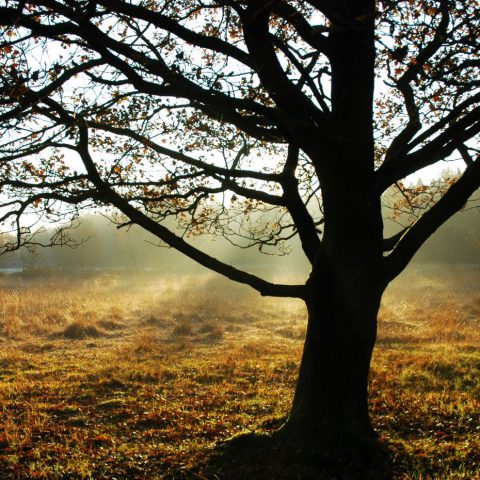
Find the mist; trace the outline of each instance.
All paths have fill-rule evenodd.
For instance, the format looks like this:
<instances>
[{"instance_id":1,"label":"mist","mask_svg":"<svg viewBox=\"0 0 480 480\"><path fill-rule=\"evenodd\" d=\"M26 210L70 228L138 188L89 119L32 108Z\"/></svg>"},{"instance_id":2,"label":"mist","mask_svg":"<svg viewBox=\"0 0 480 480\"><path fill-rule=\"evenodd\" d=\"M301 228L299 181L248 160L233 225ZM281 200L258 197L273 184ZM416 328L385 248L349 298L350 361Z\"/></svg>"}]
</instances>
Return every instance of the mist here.
<instances>
[{"instance_id":1,"label":"mist","mask_svg":"<svg viewBox=\"0 0 480 480\"><path fill-rule=\"evenodd\" d=\"M91 270L116 270L153 271L159 274L186 274L205 273L206 269L175 250L159 243L157 238L138 227L118 228L108 219L100 215L85 215L79 219L78 225L69 232L74 246L64 246L23 248L14 252L9 252L0 257L0 268L4 270L41 270L50 269L71 272ZM291 254L281 255L262 254L256 247L242 249L234 246L222 238L205 235L189 239L195 246L216 257L243 270L265 274L272 278L288 275L300 276L308 274L308 265L298 243L292 244ZM37 240L47 243L54 230L47 230L37 235Z\"/></svg>"},{"instance_id":2,"label":"mist","mask_svg":"<svg viewBox=\"0 0 480 480\"><path fill-rule=\"evenodd\" d=\"M66 271L115 270L154 271L159 274L185 274L206 273L205 269L175 250L159 244L158 239L138 227L118 228L106 218L100 215L87 214L81 217L77 226L69 232L76 246L37 247L31 250L25 248L0 256L0 267L3 271L47 269ZM441 265L462 264L478 264L480 257L480 227L478 208L469 208L458 213L447 222L427 241L414 258L412 263L419 265L428 263ZM226 262L244 270L265 275L273 279L281 277L305 277L309 271L309 266L298 241L291 241L291 253L283 255L269 255L261 253L256 247L242 249L233 246L224 239L206 235L189 239L194 245ZM385 219L385 232L387 237L399 229L391 220ZM52 230L45 230L37 239L46 241L52 234Z\"/></svg>"}]
</instances>

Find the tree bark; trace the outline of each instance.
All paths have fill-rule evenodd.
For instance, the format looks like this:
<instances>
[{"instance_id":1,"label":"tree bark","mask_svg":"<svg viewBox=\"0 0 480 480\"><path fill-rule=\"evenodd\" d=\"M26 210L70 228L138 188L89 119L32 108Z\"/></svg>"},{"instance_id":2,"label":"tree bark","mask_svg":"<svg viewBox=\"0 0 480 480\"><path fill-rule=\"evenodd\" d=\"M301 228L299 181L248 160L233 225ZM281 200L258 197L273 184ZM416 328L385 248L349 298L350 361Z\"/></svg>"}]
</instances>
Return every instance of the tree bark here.
<instances>
[{"instance_id":1,"label":"tree bark","mask_svg":"<svg viewBox=\"0 0 480 480\"><path fill-rule=\"evenodd\" d=\"M307 305L309 317L304 349L295 395L290 415L286 425L287 429L306 437L313 435L319 439L327 442L342 443L362 437L374 437L374 431L371 425L368 410L368 380L371 357L376 337L376 323L381 294L381 290L374 287L369 295L358 301L358 292L354 292L351 299L345 298L332 288L323 291L321 299L313 295L307 301Z\"/></svg>"},{"instance_id":2,"label":"tree bark","mask_svg":"<svg viewBox=\"0 0 480 480\"><path fill-rule=\"evenodd\" d=\"M376 339L377 317L382 295L387 285L383 275L382 228L380 201L369 189L356 190L353 183L341 189L337 187L325 199L325 227L322 248L317 257L307 284L306 302L309 316L304 349L297 385L291 412L284 430L303 436L338 444L375 436L368 413L368 380L371 357Z\"/></svg>"}]
</instances>

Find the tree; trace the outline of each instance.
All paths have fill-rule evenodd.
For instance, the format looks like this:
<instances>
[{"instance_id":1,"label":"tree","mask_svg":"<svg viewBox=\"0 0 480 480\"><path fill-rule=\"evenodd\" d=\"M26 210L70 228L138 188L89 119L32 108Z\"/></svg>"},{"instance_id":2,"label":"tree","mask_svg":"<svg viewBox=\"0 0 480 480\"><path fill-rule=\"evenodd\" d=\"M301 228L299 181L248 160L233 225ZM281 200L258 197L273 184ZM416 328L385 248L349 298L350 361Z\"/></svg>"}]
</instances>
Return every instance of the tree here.
<instances>
[{"instance_id":1,"label":"tree","mask_svg":"<svg viewBox=\"0 0 480 480\"><path fill-rule=\"evenodd\" d=\"M16 241L5 246L9 250L35 241L29 223L74 217L81 208L111 206L119 214L118 225L138 224L162 241L213 271L258 290L263 295L297 297L305 301L309 314L305 346L292 408L284 429L289 436L297 433L321 440L374 436L368 413L368 373L376 335L376 318L384 288L402 271L426 239L462 206L480 185L480 161L476 144L480 130L478 26L480 11L478 0L339 1L323 0L187 0L175 1L38 0L26 1L0 1L1 45L1 212L4 229L16 231ZM297 236L312 271L303 285L276 284L232 266L193 246L189 237L202 233L222 235L235 245L281 253L290 239ZM464 160L466 168L429 202L424 202L427 186L406 190L401 180L419 169L458 156ZM382 196L392 186L401 191L417 216L392 238L383 238Z\"/></svg>"}]
</instances>

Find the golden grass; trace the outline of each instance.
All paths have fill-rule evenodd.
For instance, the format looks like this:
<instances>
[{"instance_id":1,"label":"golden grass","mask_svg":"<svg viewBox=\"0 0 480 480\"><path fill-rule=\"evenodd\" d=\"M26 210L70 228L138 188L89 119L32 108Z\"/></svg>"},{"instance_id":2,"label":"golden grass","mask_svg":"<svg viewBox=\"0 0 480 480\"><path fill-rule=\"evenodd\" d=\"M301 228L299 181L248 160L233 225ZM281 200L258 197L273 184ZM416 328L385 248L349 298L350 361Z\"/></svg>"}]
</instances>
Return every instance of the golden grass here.
<instances>
[{"instance_id":1,"label":"golden grass","mask_svg":"<svg viewBox=\"0 0 480 480\"><path fill-rule=\"evenodd\" d=\"M0 478L78 478L109 479L202 478L202 471L216 442L238 433L256 429L272 429L287 412L292 397L305 328L305 308L296 300L263 299L248 289L210 277L180 278L172 276L98 274L71 278L8 276L0 277L0 473ZM421 275L411 271L386 294L380 315L378 344L374 357L370 384L373 421L392 454L394 479L478 478L480 451L480 291L473 288L480 275L461 271L456 279L436 271Z\"/></svg>"}]
</instances>

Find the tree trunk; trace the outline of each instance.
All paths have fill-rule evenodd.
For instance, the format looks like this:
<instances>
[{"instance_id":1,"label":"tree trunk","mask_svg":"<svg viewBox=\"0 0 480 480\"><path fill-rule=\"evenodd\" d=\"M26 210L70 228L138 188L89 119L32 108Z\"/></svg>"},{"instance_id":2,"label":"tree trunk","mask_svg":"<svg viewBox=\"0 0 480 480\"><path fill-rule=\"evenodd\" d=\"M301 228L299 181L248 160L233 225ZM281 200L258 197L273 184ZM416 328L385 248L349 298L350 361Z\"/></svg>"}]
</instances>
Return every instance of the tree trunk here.
<instances>
[{"instance_id":1,"label":"tree trunk","mask_svg":"<svg viewBox=\"0 0 480 480\"><path fill-rule=\"evenodd\" d=\"M322 248L317 257L307 284L306 302L309 316L304 349L297 386L290 415L285 430L335 443L345 443L355 439L375 436L368 413L368 380L371 357L376 339L377 317L382 295L386 285L383 274L382 232L383 228L380 200L372 188L358 188L354 180L349 184L344 182L325 189L324 205L325 219Z\"/></svg>"},{"instance_id":2,"label":"tree trunk","mask_svg":"<svg viewBox=\"0 0 480 480\"><path fill-rule=\"evenodd\" d=\"M375 272L369 271L364 275L355 275L350 272L343 272L348 281L339 281L338 276L327 270L321 276L321 286L313 274L309 285L311 293L307 298L308 317L308 326L297 386L291 412L285 427L286 432L292 432L305 438L311 438L330 443L346 443L367 437L373 438L375 434L370 422L368 410L368 380L371 357L376 338L377 315L383 290L380 282L375 280Z\"/></svg>"},{"instance_id":3,"label":"tree trunk","mask_svg":"<svg viewBox=\"0 0 480 480\"><path fill-rule=\"evenodd\" d=\"M381 297L386 285L383 279L383 226L380 199L374 180L374 165L373 106L375 53L374 38L375 1L371 0L360 0L353 2L343 2L345 15L351 18L350 27L340 22L332 27L329 35L332 76L332 110L329 124L330 141L317 144L314 137L306 151L311 157L321 183L324 221L321 249L317 253L307 287L308 327L296 391L290 415L284 430L309 439L337 444L343 444L374 436L368 412L368 380L371 357L376 338L376 323Z\"/></svg>"}]
</instances>

